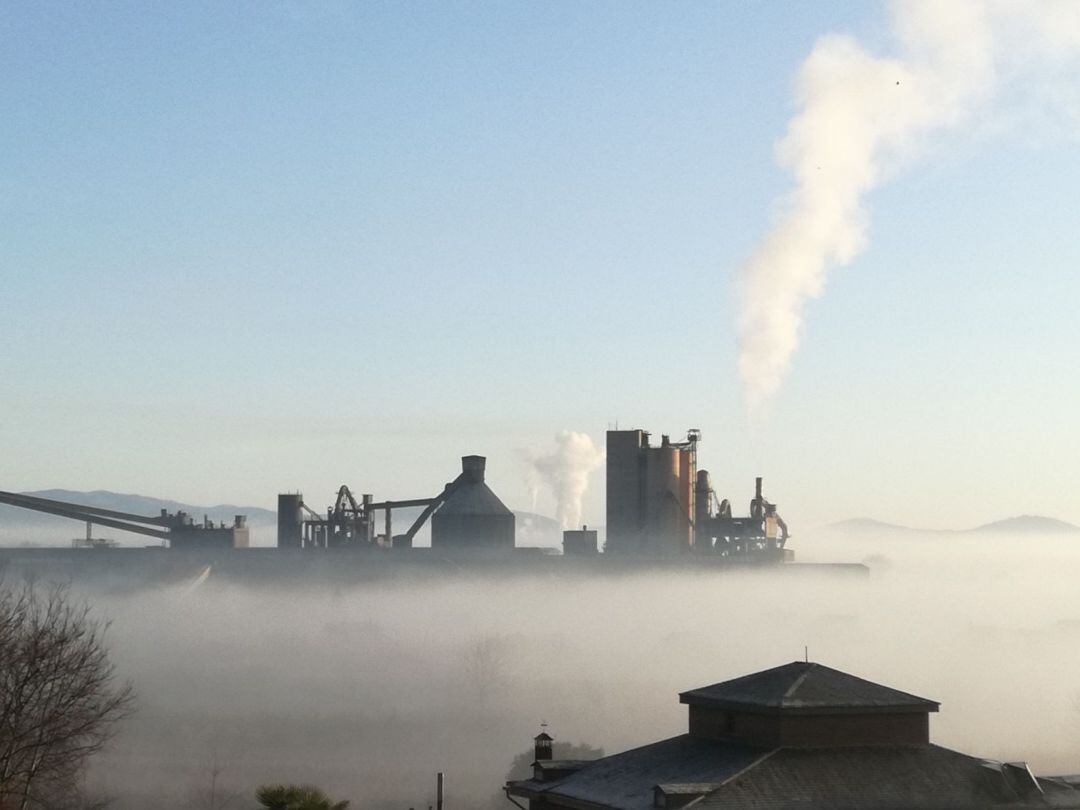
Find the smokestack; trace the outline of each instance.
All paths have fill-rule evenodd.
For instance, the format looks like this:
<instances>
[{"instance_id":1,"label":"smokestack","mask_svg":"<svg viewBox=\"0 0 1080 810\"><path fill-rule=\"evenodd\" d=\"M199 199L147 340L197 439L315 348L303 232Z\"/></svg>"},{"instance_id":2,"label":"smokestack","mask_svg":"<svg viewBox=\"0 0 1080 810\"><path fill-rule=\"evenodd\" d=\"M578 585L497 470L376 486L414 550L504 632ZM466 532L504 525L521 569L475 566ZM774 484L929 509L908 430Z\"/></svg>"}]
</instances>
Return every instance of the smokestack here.
<instances>
[{"instance_id":1,"label":"smokestack","mask_svg":"<svg viewBox=\"0 0 1080 810\"><path fill-rule=\"evenodd\" d=\"M443 772L437 772L437 789L436 806L437 810L443 810L444 782L444 776Z\"/></svg>"},{"instance_id":2,"label":"smokestack","mask_svg":"<svg viewBox=\"0 0 1080 810\"><path fill-rule=\"evenodd\" d=\"M760 502L762 498L762 477L757 477L755 480L755 498Z\"/></svg>"},{"instance_id":3,"label":"smokestack","mask_svg":"<svg viewBox=\"0 0 1080 810\"><path fill-rule=\"evenodd\" d=\"M482 456L474 455L462 457L462 470L470 482L475 483L482 483L485 479L486 458Z\"/></svg>"}]
</instances>

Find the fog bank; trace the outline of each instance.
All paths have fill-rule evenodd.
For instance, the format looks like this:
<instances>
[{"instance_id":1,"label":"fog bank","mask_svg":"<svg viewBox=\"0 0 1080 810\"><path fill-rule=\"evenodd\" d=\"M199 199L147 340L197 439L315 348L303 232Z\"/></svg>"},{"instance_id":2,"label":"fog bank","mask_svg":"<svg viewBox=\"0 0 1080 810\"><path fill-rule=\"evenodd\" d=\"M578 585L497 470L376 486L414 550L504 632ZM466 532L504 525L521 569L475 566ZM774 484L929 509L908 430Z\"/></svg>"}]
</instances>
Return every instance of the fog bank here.
<instances>
[{"instance_id":1,"label":"fog bank","mask_svg":"<svg viewBox=\"0 0 1080 810\"><path fill-rule=\"evenodd\" d=\"M94 781L117 798L117 807L185 807L216 759L224 783L241 791L245 808L257 784L275 779L313 782L361 807L422 807L433 798L434 772L446 771L449 807L510 805L496 795L514 754L526 749L543 719L558 740L587 743L613 752L685 731L685 708L677 703L677 692L801 658L808 645L811 659L943 702L930 724L933 741L992 759L1026 759L1042 773L1080 771L1080 599L1074 581L1080 554L1071 538L847 537L821 535L793 540L800 558L870 562L868 578L785 571L653 573L600 577L476 577L448 572L446 578L305 589L239 586L213 574L199 587L180 586L122 594L83 587L80 592L114 622L110 637L119 670L136 683L141 710L94 769Z\"/></svg>"}]
</instances>

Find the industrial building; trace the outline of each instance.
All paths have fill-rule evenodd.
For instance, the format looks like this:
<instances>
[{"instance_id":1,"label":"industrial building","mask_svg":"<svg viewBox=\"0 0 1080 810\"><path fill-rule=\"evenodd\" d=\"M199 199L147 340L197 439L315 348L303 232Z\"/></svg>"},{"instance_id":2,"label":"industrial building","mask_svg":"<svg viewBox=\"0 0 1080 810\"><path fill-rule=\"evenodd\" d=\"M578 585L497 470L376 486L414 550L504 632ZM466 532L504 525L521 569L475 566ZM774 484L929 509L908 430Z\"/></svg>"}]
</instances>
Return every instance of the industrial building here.
<instances>
[{"instance_id":1,"label":"industrial building","mask_svg":"<svg viewBox=\"0 0 1080 810\"><path fill-rule=\"evenodd\" d=\"M431 547L443 549L514 549L515 516L485 483L486 459L481 455L462 456L462 472L435 497L375 502L372 495L364 494L357 500L347 486L340 487L335 502L324 514L316 512L306 505L301 493L283 493L278 495L278 528L277 543L279 548L409 548L421 527L431 519ZM393 532L393 514L395 510L418 508L423 509L403 534ZM376 532L381 523L382 533Z\"/></svg>"},{"instance_id":2,"label":"industrial building","mask_svg":"<svg viewBox=\"0 0 1080 810\"><path fill-rule=\"evenodd\" d=\"M754 556L790 559L790 552L784 548L788 535L787 527L774 504L763 498L761 477L756 479L755 494L750 503L748 517L734 517L729 500L716 498L708 471L697 469L697 456L701 433L697 429L688 430L685 441L673 442L668 435L662 435L659 446L651 444L649 432L637 429L607 431L607 478L606 489L607 533L606 552L643 552L656 554L691 551L734 556Z\"/></svg>"},{"instance_id":3,"label":"industrial building","mask_svg":"<svg viewBox=\"0 0 1080 810\"><path fill-rule=\"evenodd\" d=\"M579 530L567 530L563 532L563 554L571 556L580 555L594 555L598 553L598 534L596 530L591 530L585 525Z\"/></svg>"},{"instance_id":4,"label":"industrial building","mask_svg":"<svg viewBox=\"0 0 1080 810\"><path fill-rule=\"evenodd\" d=\"M833 810L937 810L941 808L1034 807L1080 808L1080 795L1064 777L1036 777L1024 762L994 762L931 744L928 715L939 710L938 702L903 692L813 662L796 662L679 694L680 702L688 706L687 733L593 761L553 761L550 735L536 737L533 778L508 782L504 789L511 801L527 800L530 810L565 808L625 810L692 807L703 810L775 808L829 808Z\"/></svg>"},{"instance_id":5,"label":"industrial building","mask_svg":"<svg viewBox=\"0 0 1080 810\"><path fill-rule=\"evenodd\" d=\"M650 445L650 434L642 430L613 430L607 432L606 446L607 470L606 497L607 507L607 541L605 552L660 551L687 551L692 547L694 536L696 448L700 433L690 430L685 442L672 443L667 435L662 436L659 447Z\"/></svg>"},{"instance_id":6,"label":"industrial building","mask_svg":"<svg viewBox=\"0 0 1080 810\"><path fill-rule=\"evenodd\" d=\"M0 502L34 511L77 520L86 524L86 539L75 545L86 548L109 548L108 542L94 540L92 536L93 526L104 526L154 538L173 549L196 549L201 550L239 548L247 548L249 544L249 532L244 515L236 515L231 525L214 522L204 517L202 521L195 521L191 515L181 510L172 514L163 508L158 515L147 516L10 492L0 492Z\"/></svg>"},{"instance_id":7,"label":"industrial building","mask_svg":"<svg viewBox=\"0 0 1080 810\"><path fill-rule=\"evenodd\" d=\"M431 546L437 549L512 549L515 545L515 516L485 483L486 458L479 456L462 457L462 474L444 493L442 503L431 517Z\"/></svg>"},{"instance_id":8,"label":"industrial building","mask_svg":"<svg viewBox=\"0 0 1080 810\"><path fill-rule=\"evenodd\" d=\"M605 554L659 556L691 552L750 562L791 560L787 527L774 504L765 499L759 477L745 517L735 517L729 500L716 498L708 471L696 468L700 430L690 430L680 442L665 435L654 445L648 432L638 429L607 431L606 533ZM278 494L277 547L283 550L320 549L410 549L420 529L430 521L433 550L498 550L515 548L515 516L485 482L486 458L475 454L461 457L461 473L435 496L376 502L371 494L354 495L348 486L341 485L332 504L324 509L313 509L298 491ZM231 525L195 520L183 511L144 516L13 493L0 493L0 502L87 522L87 535L73 544L76 548L111 548L114 544L94 539L90 532L95 524L158 538L169 548L207 550L249 547L246 517L238 514ZM598 555L597 532L584 527L564 533L563 555L579 558ZM403 512L409 523L400 531Z\"/></svg>"}]
</instances>

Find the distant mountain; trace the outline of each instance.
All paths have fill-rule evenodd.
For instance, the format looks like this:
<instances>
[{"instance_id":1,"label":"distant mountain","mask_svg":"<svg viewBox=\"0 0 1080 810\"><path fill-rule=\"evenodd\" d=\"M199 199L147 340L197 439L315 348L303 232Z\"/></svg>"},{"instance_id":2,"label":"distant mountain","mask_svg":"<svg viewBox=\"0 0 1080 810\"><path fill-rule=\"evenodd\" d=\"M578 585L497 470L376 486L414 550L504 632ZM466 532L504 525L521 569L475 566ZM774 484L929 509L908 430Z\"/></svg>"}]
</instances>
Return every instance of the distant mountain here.
<instances>
[{"instance_id":1,"label":"distant mountain","mask_svg":"<svg viewBox=\"0 0 1080 810\"><path fill-rule=\"evenodd\" d=\"M908 533L918 531L913 528L881 521L869 518L854 518L830 524L824 527L829 530L844 533Z\"/></svg>"},{"instance_id":2,"label":"distant mountain","mask_svg":"<svg viewBox=\"0 0 1080 810\"><path fill-rule=\"evenodd\" d=\"M1073 524L1050 517L1031 515L1021 515L1000 520L979 526L969 531L984 533L1037 534L1064 534L1080 532L1080 527Z\"/></svg>"},{"instance_id":3,"label":"distant mountain","mask_svg":"<svg viewBox=\"0 0 1080 810\"><path fill-rule=\"evenodd\" d=\"M208 506L188 504L171 500L132 494L124 494L101 490L85 492L62 489L49 489L23 493L27 495L134 514L147 517L158 515L163 508L172 513L183 511L191 514L197 522L205 516L214 521L232 523L233 517L238 514L246 515L250 524L276 523L276 511L261 508L227 504ZM28 525L50 523L65 519L9 505L0 505L0 525Z\"/></svg>"},{"instance_id":4,"label":"distant mountain","mask_svg":"<svg viewBox=\"0 0 1080 810\"><path fill-rule=\"evenodd\" d=\"M1080 533L1080 527L1054 518L1031 515L1022 515L1004 519L965 530L937 529L920 529L884 522L869 518L858 518L841 521L827 525L825 529L845 534L975 534L980 533L1045 535L1054 534Z\"/></svg>"}]
</instances>

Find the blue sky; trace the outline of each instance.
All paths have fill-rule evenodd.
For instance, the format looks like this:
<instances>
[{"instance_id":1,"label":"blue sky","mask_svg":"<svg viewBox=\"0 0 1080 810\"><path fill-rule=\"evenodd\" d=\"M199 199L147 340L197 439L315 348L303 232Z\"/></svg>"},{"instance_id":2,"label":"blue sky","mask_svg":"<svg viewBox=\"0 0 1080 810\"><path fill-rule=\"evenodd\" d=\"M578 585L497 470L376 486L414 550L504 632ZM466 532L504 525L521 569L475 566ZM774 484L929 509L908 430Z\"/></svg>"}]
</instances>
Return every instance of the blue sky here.
<instances>
[{"instance_id":1,"label":"blue sky","mask_svg":"<svg viewBox=\"0 0 1080 810\"><path fill-rule=\"evenodd\" d=\"M886 9L870 3L472 3L15 4L0 19L0 380L0 488L118 489L194 501L271 505L278 490L301 489L318 504L343 482L394 499L431 493L455 475L462 453L488 454L490 482L512 507L528 506L519 453L568 428L602 438L610 422L670 433L702 428L701 462L736 503L748 499L752 475L763 474L791 522L814 523L864 514L920 525L962 526L1023 511L1080 520L1076 303L1080 300L1076 230L1080 161L1068 121L1023 116L951 135L869 199L871 245L809 308L801 351L766 420L747 420L736 373L733 273L768 227L788 180L772 156L793 109L793 76L819 36L836 30L857 35L871 50L886 44ZM602 522L599 476L585 506L589 522Z\"/></svg>"}]
</instances>

